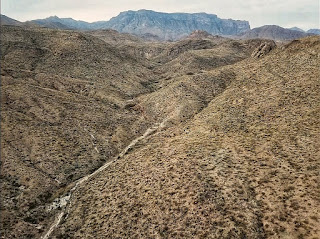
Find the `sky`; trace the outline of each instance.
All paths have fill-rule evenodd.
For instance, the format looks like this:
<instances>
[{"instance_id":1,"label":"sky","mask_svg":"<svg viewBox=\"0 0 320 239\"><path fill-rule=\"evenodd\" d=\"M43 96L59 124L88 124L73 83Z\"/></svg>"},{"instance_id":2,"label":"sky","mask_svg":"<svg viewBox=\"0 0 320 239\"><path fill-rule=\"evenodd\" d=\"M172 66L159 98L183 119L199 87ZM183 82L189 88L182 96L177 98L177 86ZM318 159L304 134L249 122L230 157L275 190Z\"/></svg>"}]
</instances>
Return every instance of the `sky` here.
<instances>
[{"instance_id":1,"label":"sky","mask_svg":"<svg viewBox=\"0 0 320 239\"><path fill-rule=\"evenodd\" d=\"M77 20L82 20L90 22L102 20L108 20L123 11L145 9L163 12L185 12L189 13L202 12L216 14L220 18L240 20L248 20L252 28L264 25L278 25L284 27L298 27L306 30L312 28L320 28L320 21L319 16L320 8L319 4L320 0L269 0L265 1L259 0L195 0L102 0L1 0L1 13L17 20L22 21L45 18L51 16L66 17L70 17Z\"/></svg>"}]
</instances>

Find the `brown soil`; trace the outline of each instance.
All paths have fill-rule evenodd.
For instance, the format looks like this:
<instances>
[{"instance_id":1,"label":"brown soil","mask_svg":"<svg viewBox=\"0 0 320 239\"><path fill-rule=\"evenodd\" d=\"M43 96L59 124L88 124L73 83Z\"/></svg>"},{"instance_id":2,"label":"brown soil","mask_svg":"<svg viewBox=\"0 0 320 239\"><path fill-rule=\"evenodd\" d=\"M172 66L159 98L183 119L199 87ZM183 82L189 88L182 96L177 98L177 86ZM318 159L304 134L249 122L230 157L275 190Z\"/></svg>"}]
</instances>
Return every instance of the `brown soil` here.
<instances>
[{"instance_id":1,"label":"brown soil","mask_svg":"<svg viewBox=\"0 0 320 239\"><path fill-rule=\"evenodd\" d=\"M152 43L130 36L108 31L81 33L70 31L14 27L2 27L1 38L1 189L1 238L39 238L45 234L60 210L45 210L52 201L70 190L76 180L94 171L106 162L114 159L132 141L157 123L165 122L165 126L139 142L121 158L83 184L74 192L61 223L52 234L52 238L319 238L319 154L320 82L319 63L320 37L306 38L264 53L259 59L250 57L263 44L273 44L269 41L259 40L238 41L226 39L187 39L173 43Z\"/></svg>"}]
</instances>

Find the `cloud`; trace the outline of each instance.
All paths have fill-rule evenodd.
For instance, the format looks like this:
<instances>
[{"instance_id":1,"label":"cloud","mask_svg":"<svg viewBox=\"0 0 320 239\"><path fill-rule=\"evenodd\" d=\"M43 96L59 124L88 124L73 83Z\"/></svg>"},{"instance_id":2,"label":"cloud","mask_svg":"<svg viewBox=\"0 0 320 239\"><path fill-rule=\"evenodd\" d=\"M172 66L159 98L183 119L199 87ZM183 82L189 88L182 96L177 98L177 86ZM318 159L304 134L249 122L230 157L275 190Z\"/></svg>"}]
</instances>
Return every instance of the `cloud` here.
<instances>
[{"instance_id":1,"label":"cloud","mask_svg":"<svg viewBox=\"0 0 320 239\"><path fill-rule=\"evenodd\" d=\"M6 0L2 0L2 13L22 21L40 18L44 18L52 15L56 15L60 17L71 17L75 19L88 21L107 20L123 11L129 10L148 9L166 12L204 12L217 14L220 18L231 18L235 19L248 20L253 27L269 24L274 24L287 27L296 26L304 28L319 28L319 0L284 0L280 1L276 0L270 0L266 1L256 0L237 1L231 0L202 0L198 1L190 0L120 0L113 1L99 0Z\"/></svg>"}]
</instances>

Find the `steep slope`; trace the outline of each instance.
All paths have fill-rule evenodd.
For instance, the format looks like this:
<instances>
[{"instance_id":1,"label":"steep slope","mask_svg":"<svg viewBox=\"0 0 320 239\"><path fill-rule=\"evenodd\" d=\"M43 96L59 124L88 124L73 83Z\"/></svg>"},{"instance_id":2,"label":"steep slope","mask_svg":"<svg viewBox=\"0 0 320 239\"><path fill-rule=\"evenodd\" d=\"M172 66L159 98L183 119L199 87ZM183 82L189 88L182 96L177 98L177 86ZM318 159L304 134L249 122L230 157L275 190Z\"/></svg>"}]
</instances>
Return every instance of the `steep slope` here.
<instances>
[{"instance_id":1,"label":"steep slope","mask_svg":"<svg viewBox=\"0 0 320 239\"><path fill-rule=\"evenodd\" d=\"M109 29L105 29L107 30L95 30L85 32L87 33L94 36L99 38L110 44L120 46L122 46L134 43L141 43L143 40L141 38L125 33L120 33L115 30Z\"/></svg>"},{"instance_id":2,"label":"steep slope","mask_svg":"<svg viewBox=\"0 0 320 239\"><path fill-rule=\"evenodd\" d=\"M176 40L188 35L195 30L204 30L212 34L227 35L235 35L247 31L250 27L248 21L237 21L229 19L227 20L218 18L215 14L197 13L192 14L182 13L166 13L156 12L149 10L141 10L137 11L128 11L120 13L118 16L111 19L102 27L114 29L120 32L125 32L138 35L147 34L151 34L159 36L162 40Z\"/></svg>"},{"instance_id":3,"label":"steep slope","mask_svg":"<svg viewBox=\"0 0 320 239\"><path fill-rule=\"evenodd\" d=\"M141 10L137 11L129 11L123 12L107 21L101 21L90 23L82 21L78 21L71 18L61 18L54 16L45 19L41 19L30 21L40 25L51 28L59 28L60 25L62 29L90 30L109 29L117 30L117 31L136 35L148 40L158 41L159 40L178 40L188 35L195 30L204 30L209 32L209 33L221 35L236 35L244 32L250 29L249 23L247 21L243 21L228 19L219 19L215 14L197 13L192 14L184 13L164 13L147 10Z\"/></svg>"},{"instance_id":4,"label":"steep slope","mask_svg":"<svg viewBox=\"0 0 320 239\"><path fill-rule=\"evenodd\" d=\"M23 23L20 22L14 19L13 19L1 14L1 20L0 18L1 24L2 25L8 25L21 26Z\"/></svg>"},{"instance_id":5,"label":"steep slope","mask_svg":"<svg viewBox=\"0 0 320 239\"><path fill-rule=\"evenodd\" d=\"M52 16L44 19L38 19L30 21L30 22L35 23L42 26L50 28L66 29L70 29L87 30L96 28L94 26L94 25L84 21L75 20L71 18L60 18L56 16Z\"/></svg>"},{"instance_id":6,"label":"steep slope","mask_svg":"<svg viewBox=\"0 0 320 239\"><path fill-rule=\"evenodd\" d=\"M274 25L266 25L261 27L255 28L239 36L243 39L249 39L258 38L269 39L277 41L287 41L297 39L308 36L309 34L299 31L295 30L287 29Z\"/></svg>"},{"instance_id":7,"label":"steep slope","mask_svg":"<svg viewBox=\"0 0 320 239\"><path fill-rule=\"evenodd\" d=\"M166 63L157 69L169 78L185 74L193 74L208 70L225 65L233 64L246 58L250 57L254 50L255 50L262 44L268 44L275 48L275 43L270 40L257 39L240 41L233 40L219 37L215 38L185 40L180 41L170 47L164 54L166 57L162 58L162 54L155 59L160 59ZM167 60L169 57L170 61Z\"/></svg>"},{"instance_id":8,"label":"steep slope","mask_svg":"<svg viewBox=\"0 0 320 239\"><path fill-rule=\"evenodd\" d=\"M43 232L52 214L45 211L45 205L57 197L71 183L92 171L117 154L135 137L142 134L153 122L146 121L140 112L126 108L127 102L136 96L150 92L152 81L150 71L140 62L99 39L82 33L44 29L24 29L20 27L2 26L1 33L1 170L1 234L6 238L37 238Z\"/></svg>"},{"instance_id":9,"label":"steep slope","mask_svg":"<svg viewBox=\"0 0 320 239\"><path fill-rule=\"evenodd\" d=\"M21 22L6 16L1 14L1 25L6 26L4 25L13 26L17 26L29 28L34 28L39 27L39 25L35 23L31 22Z\"/></svg>"},{"instance_id":10,"label":"steep slope","mask_svg":"<svg viewBox=\"0 0 320 239\"><path fill-rule=\"evenodd\" d=\"M292 30L303 32L306 32L302 29L297 27L292 27L287 29Z\"/></svg>"},{"instance_id":11,"label":"steep slope","mask_svg":"<svg viewBox=\"0 0 320 239\"><path fill-rule=\"evenodd\" d=\"M319 144L319 37L304 39L276 49L273 40L233 40L197 32L179 42L151 43L136 37L110 30L89 31L84 33L45 29L26 29L4 26L1 33L1 133L1 235L5 238L39 238L45 234L59 214L63 216L52 236L59 238L75 237L84 238L168 237L175 238L210 237L217 238L286 238L312 237L317 235L319 199L316 177L319 170ZM73 189L78 179L90 174L106 162L106 167L73 190L72 197L58 205L57 200Z\"/></svg>"},{"instance_id":12,"label":"steep slope","mask_svg":"<svg viewBox=\"0 0 320 239\"><path fill-rule=\"evenodd\" d=\"M159 62L154 61L154 58L162 54L171 44L166 42L156 42L148 41L151 39L146 39L142 36L140 37L126 33L120 33L115 30L108 29L106 30L98 30L86 31L86 33L101 39L116 48L120 52L126 55L127 54L136 59L140 59L143 65L146 59L148 63L147 66L148 68L153 69Z\"/></svg>"},{"instance_id":13,"label":"steep slope","mask_svg":"<svg viewBox=\"0 0 320 239\"><path fill-rule=\"evenodd\" d=\"M74 28L70 27L61 23L62 22L54 21L45 21L39 20L35 20L33 21L28 22L26 23L37 24L39 26L52 29L71 30L76 28Z\"/></svg>"},{"instance_id":14,"label":"steep slope","mask_svg":"<svg viewBox=\"0 0 320 239\"><path fill-rule=\"evenodd\" d=\"M320 29L310 29L306 32L309 33L319 35L320 35Z\"/></svg>"},{"instance_id":15,"label":"steep slope","mask_svg":"<svg viewBox=\"0 0 320 239\"><path fill-rule=\"evenodd\" d=\"M223 38L217 35L213 35L208 33L208 32L201 30L196 30L192 32L191 32L189 36L185 37L188 39L212 39Z\"/></svg>"},{"instance_id":16,"label":"steep slope","mask_svg":"<svg viewBox=\"0 0 320 239\"><path fill-rule=\"evenodd\" d=\"M320 120L319 64L320 40L317 36L295 41L281 49L277 49L262 59L248 59L233 65L217 68L202 75L204 79L208 78L217 84L211 94L214 98L199 114L170 128L170 122L164 128L137 145L126 155L115 162L76 191L68 208L68 214L54 233L58 237L99 238L206 238L316 238L319 234L319 164ZM188 100L188 96L179 100L179 105ZM189 76L190 83L200 76ZM203 80L196 82L201 85Z\"/></svg>"},{"instance_id":17,"label":"steep slope","mask_svg":"<svg viewBox=\"0 0 320 239\"><path fill-rule=\"evenodd\" d=\"M1 43L2 60L1 121L1 153L3 161L1 167L1 185L4 192L1 196L1 232L7 238L38 238L48 226L55 216L56 211L47 211L49 205L61 195L68 191L75 181L93 171L115 156L128 145L130 141L144 133L147 128L168 118L173 122L186 119L201 109L208 100L198 95L222 91L226 84L203 78L202 88L191 89L201 78L191 83L188 77L178 78L171 83L162 75L157 56L164 57L166 62L186 52L216 46L220 41L215 38L210 42L204 42L200 39L177 43L147 43L136 37L110 30L92 31L85 33L38 28L26 29L8 26L2 28ZM170 106L167 95L179 89L179 93L171 103L188 93L191 97L187 106ZM168 90L160 90L158 94L151 94L165 85ZM170 50L176 52L168 58L164 56ZM188 87L177 87L178 81ZM248 49L246 56L250 55L252 49Z\"/></svg>"}]
</instances>

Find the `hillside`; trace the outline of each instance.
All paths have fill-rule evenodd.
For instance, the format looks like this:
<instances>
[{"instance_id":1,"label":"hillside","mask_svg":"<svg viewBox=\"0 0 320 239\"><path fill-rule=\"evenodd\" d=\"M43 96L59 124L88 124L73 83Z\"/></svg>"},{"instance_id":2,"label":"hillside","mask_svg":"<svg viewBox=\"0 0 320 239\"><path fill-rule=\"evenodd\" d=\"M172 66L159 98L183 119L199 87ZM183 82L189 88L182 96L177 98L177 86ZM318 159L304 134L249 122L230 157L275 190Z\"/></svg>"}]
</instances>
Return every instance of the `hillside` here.
<instances>
[{"instance_id":1,"label":"hillside","mask_svg":"<svg viewBox=\"0 0 320 239\"><path fill-rule=\"evenodd\" d=\"M66 186L95 169L114 156L134 137L141 134L152 122L146 121L143 115L126 108L127 101L138 95L150 92L151 82L149 69L135 59L116 50L112 46L97 38L77 32L43 29L23 29L19 27L2 27L1 38L1 84L1 186L1 226L2 234L20 238L35 237L45 229L40 225L47 222L48 216L43 205L58 196ZM127 68L118 68L118 64L127 65Z\"/></svg>"},{"instance_id":2,"label":"hillside","mask_svg":"<svg viewBox=\"0 0 320 239\"><path fill-rule=\"evenodd\" d=\"M112 30L90 30L83 32L55 29L2 26L1 37L1 176L0 230L2 238L225 238L315 238L319 233L319 190L317 183L319 168L319 67L320 37L308 37L277 48L275 41L262 39L234 40L197 31L177 42L149 42L138 37Z\"/></svg>"},{"instance_id":3,"label":"hillside","mask_svg":"<svg viewBox=\"0 0 320 239\"><path fill-rule=\"evenodd\" d=\"M128 33L146 41L158 42L163 41L177 41L189 37L193 38L203 34L215 35L231 37L238 39L252 39L256 38L267 39L278 41L288 41L312 35L319 35L319 29L311 29L305 32L301 29L296 27L288 28L284 28L274 25L267 25L255 28L250 30L250 26L248 22L244 21L228 19L220 19L216 14L198 13L167 13L157 12L150 10L140 10L136 11L125 11L107 21L87 22L70 18L60 18L56 16L52 16L44 19L38 19L22 23L13 19L3 16L3 25L38 26L54 29L88 31L95 31L99 32L114 30L120 33Z\"/></svg>"},{"instance_id":4,"label":"hillside","mask_svg":"<svg viewBox=\"0 0 320 239\"><path fill-rule=\"evenodd\" d=\"M292 30L303 32L306 32L302 29L297 27L292 27L287 29Z\"/></svg>"},{"instance_id":5,"label":"hillside","mask_svg":"<svg viewBox=\"0 0 320 239\"><path fill-rule=\"evenodd\" d=\"M297 27L293 27L288 29L300 31L306 33L318 35L320 35L320 29L310 29L306 31L303 30Z\"/></svg>"},{"instance_id":6,"label":"hillside","mask_svg":"<svg viewBox=\"0 0 320 239\"><path fill-rule=\"evenodd\" d=\"M69 29L88 30L94 28L91 25L91 24L84 21L78 21L71 18L60 18L56 16L52 16L44 19L38 19L30 21L30 22L35 23L44 27L52 28L55 29L55 28L60 29Z\"/></svg>"},{"instance_id":7,"label":"hillside","mask_svg":"<svg viewBox=\"0 0 320 239\"><path fill-rule=\"evenodd\" d=\"M320 35L320 29L310 29L306 32L309 33L319 35Z\"/></svg>"},{"instance_id":8,"label":"hillside","mask_svg":"<svg viewBox=\"0 0 320 239\"><path fill-rule=\"evenodd\" d=\"M221 35L236 35L244 32L250 29L249 23L246 21L227 19L219 19L215 14L197 13L192 14L186 13L164 13L147 10L139 10L137 11L130 11L122 12L117 16L112 18L108 21L101 21L89 23L88 22L75 20L71 18L61 18L54 16L43 19L34 20L30 21L45 27L65 29L86 30L92 30L111 29L116 30L119 32L128 33L139 36L143 38L155 40L177 40L189 35L192 32L196 30L204 30L212 34Z\"/></svg>"},{"instance_id":9,"label":"hillside","mask_svg":"<svg viewBox=\"0 0 320 239\"><path fill-rule=\"evenodd\" d=\"M242 61L234 65L221 67L197 76L190 76L178 84L182 89L190 83L194 89L207 78L216 83L211 94L212 100L187 121L171 122L131 150L129 154L119 159L75 192L66 217L55 232L56 236L88 238L124 238L128 237L141 238L207 238L316 238L319 234L319 190L318 186L319 160L319 120L320 112L318 56L320 49L320 38L315 37L293 42L281 49L276 50L260 60L250 59ZM186 96L173 104L182 104L190 98Z\"/></svg>"},{"instance_id":10,"label":"hillside","mask_svg":"<svg viewBox=\"0 0 320 239\"><path fill-rule=\"evenodd\" d=\"M145 42L138 38L108 30L92 31L85 33L38 28L28 29L6 25L2 30L1 41L2 65L1 114L1 154L3 158L1 170L1 183L4 190L1 200L1 231L7 237L40 237L56 212L47 212L46 207L55 199L64 194L76 180L93 171L122 151L131 140L140 135L149 127L172 115L180 106L170 106L166 91L161 91L168 79L162 73L162 65L188 52L215 47L221 41L196 39L176 43L156 43ZM187 117L200 110L199 105L203 105L203 98L196 96L203 91L211 92L217 83L207 79L202 88L194 90L190 87L182 90L179 97L191 91L196 100L191 100L188 106L191 110ZM249 47L247 54L240 56L231 62L222 61L217 65L208 64L208 69L242 60L250 55L252 51ZM163 99L163 105L158 103L157 95ZM176 86L172 85L166 89L175 91ZM197 64L190 63L189 65L197 69ZM162 114L154 114L155 110L162 111ZM198 59L207 57L199 53ZM229 48L227 44L219 49ZM166 52L172 52L168 58ZM236 47L232 53L237 54ZM120 64L127 67L118 68ZM159 94L151 94L159 90Z\"/></svg>"},{"instance_id":11,"label":"hillside","mask_svg":"<svg viewBox=\"0 0 320 239\"><path fill-rule=\"evenodd\" d=\"M274 25L266 25L261 27L255 28L241 35L240 34L240 38L245 39L252 39L256 38L269 39L277 41L288 41L305 37L311 35L300 31L298 30L287 29Z\"/></svg>"},{"instance_id":12,"label":"hillside","mask_svg":"<svg viewBox=\"0 0 320 239\"><path fill-rule=\"evenodd\" d=\"M20 22L14 19L13 19L1 14L1 20L0 18L1 24L2 25L10 25L21 26L23 23Z\"/></svg>"},{"instance_id":13,"label":"hillside","mask_svg":"<svg viewBox=\"0 0 320 239\"><path fill-rule=\"evenodd\" d=\"M149 34L157 35L164 40L176 40L186 36L195 30L204 30L211 34L226 35L235 35L244 32L250 28L248 21L237 21L229 19L219 19L215 14L197 13L192 14L184 13L162 13L149 10L140 10L138 11L128 11L120 13L119 15L109 20L103 27L114 29L120 32L125 32L138 35Z\"/></svg>"}]
</instances>

